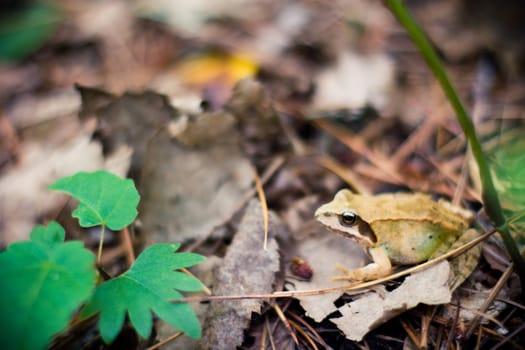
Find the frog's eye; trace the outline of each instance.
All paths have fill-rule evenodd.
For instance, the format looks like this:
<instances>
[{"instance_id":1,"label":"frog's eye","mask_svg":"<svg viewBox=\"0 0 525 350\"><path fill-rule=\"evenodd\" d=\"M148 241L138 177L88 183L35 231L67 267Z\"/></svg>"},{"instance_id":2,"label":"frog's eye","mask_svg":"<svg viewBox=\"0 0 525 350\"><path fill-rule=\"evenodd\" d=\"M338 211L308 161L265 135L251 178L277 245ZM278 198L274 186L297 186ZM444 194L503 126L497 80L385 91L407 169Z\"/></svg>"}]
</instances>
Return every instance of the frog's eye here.
<instances>
[{"instance_id":1,"label":"frog's eye","mask_svg":"<svg viewBox=\"0 0 525 350\"><path fill-rule=\"evenodd\" d=\"M345 210L347 211L343 211L340 215L340 221L342 225L348 226L352 226L356 224L358 220L358 215L355 211L349 210Z\"/></svg>"}]
</instances>

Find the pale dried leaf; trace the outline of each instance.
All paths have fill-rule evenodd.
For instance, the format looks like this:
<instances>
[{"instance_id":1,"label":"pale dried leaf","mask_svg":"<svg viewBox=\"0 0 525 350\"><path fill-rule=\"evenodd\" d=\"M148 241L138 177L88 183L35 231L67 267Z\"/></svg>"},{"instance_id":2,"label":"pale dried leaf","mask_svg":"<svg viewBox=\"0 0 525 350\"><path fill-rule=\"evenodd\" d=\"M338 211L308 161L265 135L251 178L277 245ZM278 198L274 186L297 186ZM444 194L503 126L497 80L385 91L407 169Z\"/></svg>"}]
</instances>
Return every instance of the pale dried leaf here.
<instances>
[{"instance_id":1,"label":"pale dried leaf","mask_svg":"<svg viewBox=\"0 0 525 350\"><path fill-rule=\"evenodd\" d=\"M384 54L375 54L366 56L345 52L339 56L338 61L335 65L320 73L316 79L318 88L315 98L315 109L360 108L371 105L379 110L388 103L389 90L392 88L394 71L392 62Z\"/></svg>"},{"instance_id":2,"label":"pale dried leaf","mask_svg":"<svg viewBox=\"0 0 525 350\"><path fill-rule=\"evenodd\" d=\"M217 18L222 16L229 18L245 19L252 16L259 16L264 7L256 2L244 0L232 0L212 2L205 0L180 0L175 2L168 0L161 0L147 1L141 0L136 3L136 12L143 16L161 18L168 24L174 27L179 31L187 35L195 35L200 33L211 18Z\"/></svg>"},{"instance_id":3,"label":"pale dried leaf","mask_svg":"<svg viewBox=\"0 0 525 350\"><path fill-rule=\"evenodd\" d=\"M407 277L403 283L393 291L389 292L383 287L378 291L368 293L356 300L346 304L338 309L343 317L330 319L345 335L350 340L360 341L368 332L401 313L416 306L421 303L431 305L448 303L451 299L451 292L447 285L450 269L448 261L444 261L431 267Z\"/></svg>"},{"instance_id":4,"label":"pale dried leaf","mask_svg":"<svg viewBox=\"0 0 525 350\"><path fill-rule=\"evenodd\" d=\"M303 290L329 288L340 285L349 284L346 282L333 282L333 277L343 274L336 268L336 264L339 263L351 269L361 266L366 260L366 256L361 247L351 240L339 236L328 231L319 225L319 235L312 235L299 240L296 244L296 249L293 254L306 260L313 270L313 275L310 281L294 281L295 290ZM337 310L334 303L344 292L340 292L313 296L296 296L307 315L318 322L320 322L327 316Z\"/></svg>"},{"instance_id":5,"label":"pale dried leaf","mask_svg":"<svg viewBox=\"0 0 525 350\"><path fill-rule=\"evenodd\" d=\"M71 88L65 89L57 89L45 94L39 96L29 95L24 95L16 99L8 113L9 117L17 128L26 128L47 122L51 120L66 116L74 115L79 111L81 102L79 94Z\"/></svg>"},{"instance_id":6,"label":"pale dried leaf","mask_svg":"<svg viewBox=\"0 0 525 350\"><path fill-rule=\"evenodd\" d=\"M22 158L19 164L10 170L0 178L0 226L1 244L6 244L11 242L28 238L30 230L36 224L38 219L54 211L64 204L63 195L49 190L47 186L61 177L71 175L79 171L92 171L103 168L104 162L100 143L91 141L91 135L80 135L70 142L58 147L40 144L26 144L22 151Z\"/></svg>"}]
</instances>

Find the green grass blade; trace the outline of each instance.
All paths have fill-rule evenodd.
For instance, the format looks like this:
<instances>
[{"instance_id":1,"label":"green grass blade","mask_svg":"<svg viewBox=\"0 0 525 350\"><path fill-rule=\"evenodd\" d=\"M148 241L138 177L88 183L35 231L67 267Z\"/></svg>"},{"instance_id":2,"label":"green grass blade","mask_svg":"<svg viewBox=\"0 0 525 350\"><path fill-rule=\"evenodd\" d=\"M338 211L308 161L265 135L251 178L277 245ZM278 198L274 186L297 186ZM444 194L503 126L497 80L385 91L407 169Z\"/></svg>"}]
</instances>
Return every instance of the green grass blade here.
<instances>
[{"instance_id":1,"label":"green grass blade","mask_svg":"<svg viewBox=\"0 0 525 350\"><path fill-rule=\"evenodd\" d=\"M479 168L480 176L482 184L482 197L486 212L494 223L502 237L506 248L513 261L519 275L522 287L525 294L525 263L519 253L518 249L514 240L510 234L508 226L502 210L498 194L494 185L486 155L483 151L473 125L460 98L445 71L436 52L424 33L400 0L385 0L388 6L392 12L407 31L413 42L418 47L431 70L441 85L449 101L455 110L457 118L467 138L473 154Z\"/></svg>"}]
</instances>

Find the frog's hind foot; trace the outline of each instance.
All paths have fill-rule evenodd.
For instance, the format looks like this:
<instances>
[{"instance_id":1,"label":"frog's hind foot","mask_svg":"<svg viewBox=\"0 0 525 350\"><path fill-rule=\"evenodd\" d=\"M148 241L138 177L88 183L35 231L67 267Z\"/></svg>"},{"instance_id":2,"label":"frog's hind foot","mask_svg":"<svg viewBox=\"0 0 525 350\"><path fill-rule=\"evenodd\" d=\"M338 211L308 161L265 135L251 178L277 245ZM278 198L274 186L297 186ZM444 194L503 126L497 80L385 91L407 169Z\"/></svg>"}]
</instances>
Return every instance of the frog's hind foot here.
<instances>
[{"instance_id":1,"label":"frog's hind foot","mask_svg":"<svg viewBox=\"0 0 525 350\"><path fill-rule=\"evenodd\" d=\"M481 254L481 245L479 244L470 249L470 250L450 261L451 267L451 276L449 277L448 284L452 291L461 285L473 272L477 265ZM455 249L475 238L479 235L477 231L473 230L468 230L459 242L457 242L450 248Z\"/></svg>"}]
</instances>

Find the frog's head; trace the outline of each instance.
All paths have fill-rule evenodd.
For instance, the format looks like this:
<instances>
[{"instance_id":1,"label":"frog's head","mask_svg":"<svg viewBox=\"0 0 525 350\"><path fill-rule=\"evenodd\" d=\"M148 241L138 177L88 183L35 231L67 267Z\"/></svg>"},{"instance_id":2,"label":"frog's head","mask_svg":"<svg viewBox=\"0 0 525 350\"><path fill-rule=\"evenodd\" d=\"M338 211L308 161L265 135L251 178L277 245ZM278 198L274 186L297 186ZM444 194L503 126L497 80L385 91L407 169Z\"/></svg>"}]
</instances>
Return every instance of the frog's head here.
<instances>
[{"instance_id":1,"label":"frog's head","mask_svg":"<svg viewBox=\"0 0 525 350\"><path fill-rule=\"evenodd\" d=\"M337 193L332 201L323 205L316 210L315 216L318 221L333 231L346 237L354 239L361 245L365 247L373 246L377 240L376 236L368 223L360 217L359 213L352 205L354 201L359 195L354 194L347 189L343 189Z\"/></svg>"}]
</instances>

